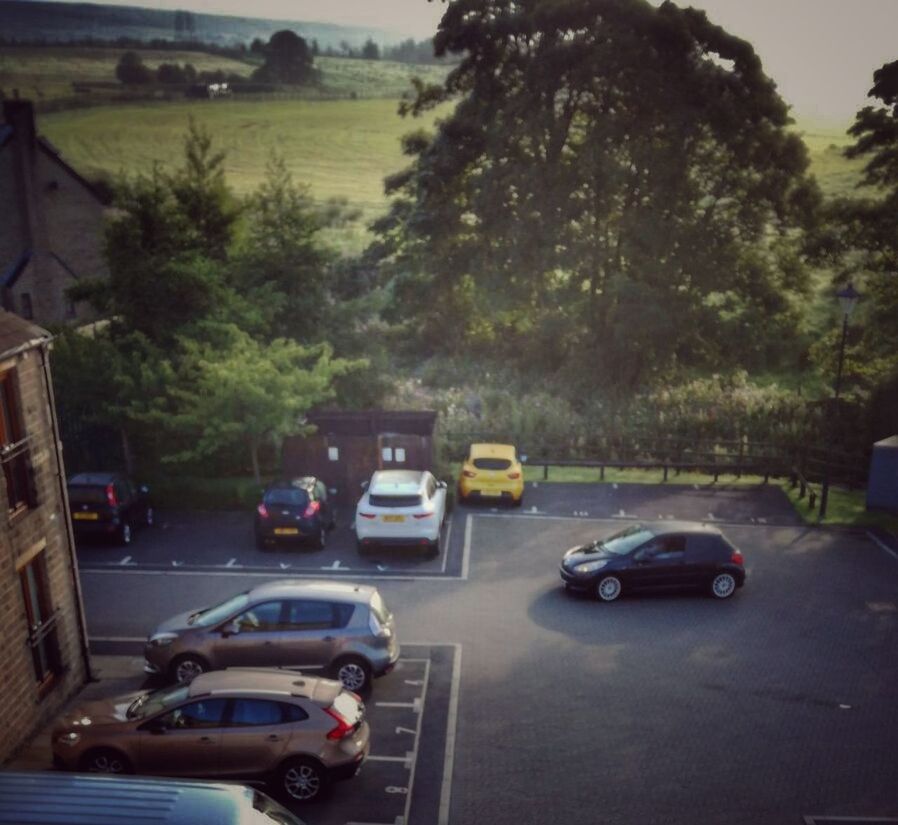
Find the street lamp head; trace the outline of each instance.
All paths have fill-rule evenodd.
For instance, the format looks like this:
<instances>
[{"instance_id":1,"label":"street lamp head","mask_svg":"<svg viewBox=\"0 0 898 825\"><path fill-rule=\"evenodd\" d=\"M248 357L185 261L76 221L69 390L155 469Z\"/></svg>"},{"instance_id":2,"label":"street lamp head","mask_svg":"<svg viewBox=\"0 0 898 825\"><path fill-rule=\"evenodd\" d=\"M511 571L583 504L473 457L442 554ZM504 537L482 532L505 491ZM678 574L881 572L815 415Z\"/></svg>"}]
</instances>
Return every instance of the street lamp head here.
<instances>
[{"instance_id":1,"label":"street lamp head","mask_svg":"<svg viewBox=\"0 0 898 825\"><path fill-rule=\"evenodd\" d=\"M843 314L846 318L851 315L860 297L860 293L856 291L850 282L846 287L837 292L836 296L839 300Z\"/></svg>"}]
</instances>

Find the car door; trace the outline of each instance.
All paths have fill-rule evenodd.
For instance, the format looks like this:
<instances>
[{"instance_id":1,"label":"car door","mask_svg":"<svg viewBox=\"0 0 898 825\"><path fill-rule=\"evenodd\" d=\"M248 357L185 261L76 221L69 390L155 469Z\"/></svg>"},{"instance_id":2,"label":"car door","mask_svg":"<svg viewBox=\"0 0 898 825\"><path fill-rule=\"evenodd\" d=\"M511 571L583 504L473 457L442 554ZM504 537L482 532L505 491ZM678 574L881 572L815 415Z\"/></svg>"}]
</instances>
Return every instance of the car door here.
<instances>
[{"instance_id":1,"label":"car door","mask_svg":"<svg viewBox=\"0 0 898 825\"><path fill-rule=\"evenodd\" d=\"M703 587L709 585L717 570L720 557L720 539L716 536L708 534L698 533L688 537L686 548L686 583L692 586Z\"/></svg>"},{"instance_id":2,"label":"car door","mask_svg":"<svg viewBox=\"0 0 898 825\"><path fill-rule=\"evenodd\" d=\"M666 535L655 537L634 552L632 565L627 577L629 585L634 588L645 589L676 587L685 583L685 537L681 535Z\"/></svg>"},{"instance_id":3,"label":"car door","mask_svg":"<svg viewBox=\"0 0 898 825\"><path fill-rule=\"evenodd\" d=\"M212 631L209 648L213 665L219 668L238 666L278 666L280 662L280 642L282 631L282 618L285 602L278 600L259 602L246 609L240 614Z\"/></svg>"},{"instance_id":4,"label":"car door","mask_svg":"<svg viewBox=\"0 0 898 825\"><path fill-rule=\"evenodd\" d=\"M281 636L281 659L283 667L294 667L313 670L319 670L328 667L339 649L340 644L338 616L334 604L328 601L311 599L287 600L284 630Z\"/></svg>"},{"instance_id":5,"label":"car door","mask_svg":"<svg viewBox=\"0 0 898 825\"><path fill-rule=\"evenodd\" d=\"M216 776L219 769L219 752L221 732L227 700L207 697L193 700L146 722L138 729L138 763L135 767L139 773L156 774L171 776Z\"/></svg>"},{"instance_id":6,"label":"car door","mask_svg":"<svg viewBox=\"0 0 898 825\"><path fill-rule=\"evenodd\" d=\"M264 774L272 770L280 761L290 738L292 723L308 717L304 710L294 705L261 698L233 698L231 702L221 736L220 757L220 775L238 777Z\"/></svg>"}]
</instances>

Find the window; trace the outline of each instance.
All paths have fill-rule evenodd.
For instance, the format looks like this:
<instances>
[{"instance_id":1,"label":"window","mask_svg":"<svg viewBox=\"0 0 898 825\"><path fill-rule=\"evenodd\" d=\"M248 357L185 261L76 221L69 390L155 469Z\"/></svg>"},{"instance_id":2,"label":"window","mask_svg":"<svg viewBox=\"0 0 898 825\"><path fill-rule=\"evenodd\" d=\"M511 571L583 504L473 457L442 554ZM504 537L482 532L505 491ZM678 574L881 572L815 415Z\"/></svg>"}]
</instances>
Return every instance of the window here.
<instances>
[{"instance_id":1,"label":"window","mask_svg":"<svg viewBox=\"0 0 898 825\"><path fill-rule=\"evenodd\" d=\"M169 729L192 729L217 727L221 726L221 724L227 699L204 699L183 706L172 711L164 716L162 720L165 727Z\"/></svg>"},{"instance_id":2,"label":"window","mask_svg":"<svg viewBox=\"0 0 898 825\"><path fill-rule=\"evenodd\" d=\"M285 716L283 712L281 703L273 701L257 699L235 699L232 708L230 724L236 726L261 726L278 725L285 721Z\"/></svg>"},{"instance_id":3,"label":"window","mask_svg":"<svg viewBox=\"0 0 898 825\"><path fill-rule=\"evenodd\" d=\"M393 451L391 447L382 447L382 458L384 462L392 462L393 458Z\"/></svg>"},{"instance_id":4,"label":"window","mask_svg":"<svg viewBox=\"0 0 898 825\"><path fill-rule=\"evenodd\" d=\"M273 601L257 605L246 611L237 618L236 622L241 632L267 632L280 630L280 620L282 609L282 603L278 601Z\"/></svg>"},{"instance_id":5,"label":"window","mask_svg":"<svg viewBox=\"0 0 898 825\"><path fill-rule=\"evenodd\" d=\"M308 492L303 489L297 489L292 488L279 488L271 490L264 497L265 504L269 506L288 506L304 508L308 505L309 499Z\"/></svg>"},{"instance_id":6,"label":"window","mask_svg":"<svg viewBox=\"0 0 898 825\"><path fill-rule=\"evenodd\" d=\"M397 447L394 453L394 459L396 463L404 463L406 459L406 453L405 448Z\"/></svg>"},{"instance_id":7,"label":"window","mask_svg":"<svg viewBox=\"0 0 898 825\"><path fill-rule=\"evenodd\" d=\"M643 548L643 553L646 558L659 561L675 561L683 559L685 552L685 536L662 536L655 539Z\"/></svg>"},{"instance_id":8,"label":"window","mask_svg":"<svg viewBox=\"0 0 898 825\"><path fill-rule=\"evenodd\" d=\"M338 447L334 446L328 446L328 457L329 461L335 462L339 460L339 451Z\"/></svg>"},{"instance_id":9,"label":"window","mask_svg":"<svg viewBox=\"0 0 898 825\"><path fill-rule=\"evenodd\" d=\"M61 671L61 663L58 640L57 623L57 615L53 608L50 593L44 552L42 551L19 570L29 631L28 644L31 650L35 679L42 689L48 688Z\"/></svg>"},{"instance_id":10,"label":"window","mask_svg":"<svg viewBox=\"0 0 898 825\"><path fill-rule=\"evenodd\" d=\"M28 320L33 320L33 310L31 297L29 293L22 293L20 297L21 316Z\"/></svg>"},{"instance_id":11,"label":"window","mask_svg":"<svg viewBox=\"0 0 898 825\"><path fill-rule=\"evenodd\" d=\"M288 624L291 630L304 630L327 629L334 626L334 612L331 603L311 600L297 600L289 602L288 610Z\"/></svg>"},{"instance_id":12,"label":"window","mask_svg":"<svg viewBox=\"0 0 898 825\"><path fill-rule=\"evenodd\" d=\"M29 454L29 448L22 423L16 381L16 370L12 369L0 374L0 461L3 465L8 499L8 509L10 514L32 507L36 504Z\"/></svg>"}]
</instances>

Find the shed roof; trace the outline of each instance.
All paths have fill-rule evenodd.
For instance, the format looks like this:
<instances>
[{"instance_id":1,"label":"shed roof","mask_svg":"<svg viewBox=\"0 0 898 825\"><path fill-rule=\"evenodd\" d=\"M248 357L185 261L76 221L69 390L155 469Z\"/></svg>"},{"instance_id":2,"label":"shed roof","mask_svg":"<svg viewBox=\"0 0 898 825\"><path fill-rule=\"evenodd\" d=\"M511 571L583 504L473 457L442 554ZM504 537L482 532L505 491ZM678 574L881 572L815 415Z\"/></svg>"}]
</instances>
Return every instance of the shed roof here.
<instances>
[{"instance_id":1,"label":"shed roof","mask_svg":"<svg viewBox=\"0 0 898 825\"><path fill-rule=\"evenodd\" d=\"M51 334L45 330L15 315L4 310L0 310L0 359L19 352L39 346L51 340Z\"/></svg>"}]
</instances>

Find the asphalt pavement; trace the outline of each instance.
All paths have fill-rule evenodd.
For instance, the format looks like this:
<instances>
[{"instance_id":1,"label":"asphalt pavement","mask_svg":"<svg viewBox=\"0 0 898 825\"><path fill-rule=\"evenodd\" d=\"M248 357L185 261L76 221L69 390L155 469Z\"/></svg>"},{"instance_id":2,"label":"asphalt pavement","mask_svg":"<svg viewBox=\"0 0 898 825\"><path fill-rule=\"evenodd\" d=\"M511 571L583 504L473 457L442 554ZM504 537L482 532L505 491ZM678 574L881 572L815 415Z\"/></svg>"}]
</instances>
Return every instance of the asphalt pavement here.
<instances>
[{"instance_id":1,"label":"asphalt pavement","mask_svg":"<svg viewBox=\"0 0 898 825\"><path fill-rule=\"evenodd\" d=\"M806 823L817 817L898 817L898 556L865 533L805 527L777 488L755 489L542 484L528 489L521 509L456 508L444 557L431 561L397 558L359 560L337 535L323 555L299 550L262 554L235 536L252 537L240 513L221 518L171 517L168 527L140 537L131 549L93 547L79 552L88 624L94 650L134 655L154 623L178 611L209 603L265 578L316 575L375 581L395 614L402 644L453 651L459 665L443 688L444 709L430 717L437 738L416 748L415 769L430 778L411 789L403 825L483 823L689 823ZM695 595L635 596L609 605L563 593L556 569L566 547L611 532L636 519L690 518L716 522L745 553L748 584L726 603ZM361 806L386 792L360 785L353 791ZM394 825L398 820L354 813L350 821Z\"/></svg>"}]
</instances>

